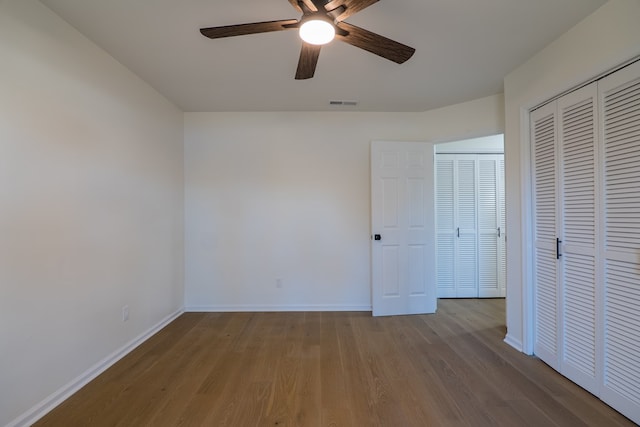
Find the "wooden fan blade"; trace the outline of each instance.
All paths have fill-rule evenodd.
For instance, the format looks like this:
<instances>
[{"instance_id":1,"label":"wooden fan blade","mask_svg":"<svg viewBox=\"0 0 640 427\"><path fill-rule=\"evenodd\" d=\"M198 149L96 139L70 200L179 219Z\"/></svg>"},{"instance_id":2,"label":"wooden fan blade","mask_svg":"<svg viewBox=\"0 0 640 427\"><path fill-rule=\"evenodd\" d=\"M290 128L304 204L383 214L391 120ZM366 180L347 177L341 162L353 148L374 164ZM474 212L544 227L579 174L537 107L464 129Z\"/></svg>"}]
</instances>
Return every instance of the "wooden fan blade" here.
<instances>
[{"instance_id":1,"label":"wooden fan blade","mask_svg":"<svg viewBox=\"0 0 640 427\"><path fill-rule=\"evenodd\" d=\"M297 69L295 79L299 80L312 78L314 75L318 60L321 48L321 45L314 45L303 42Z\"/></svg>"},{"instance_id":2,"label":"wooden fan blade","mask_svg":"<svg viewBox=\"0 0 640 427\"><path fill-rule=\"evenodd\" d=\"M289 0L289 1L296 10L300 12L305 14L310 13L317 12L319 8L315 5L313 0Z\"/></svg>"},{"instance_id":3,"label":"wooden fan blade","mask_svg":"<svg viewBox=\"0 0 640 427\"><path fill-rule=\"evenodd\" d=\"M290 4L299 12L301 13L303 12L302 9L298 3L298 1L296 0L289 0Z\"/></svg>"},{"instance_id":4,"label":"wooden fan blade","mask_svg":"<svg viewBox=\"0 0 640 427\"><path fill-rule=\"evenodd\" d=\"M301 0L303 4L307 7L309 11L313 12L317 12L318 10L318 9L314 3L314 1L312 0Z\"/></svg>"},{"instance_id":5,"label":"wooden fan blade","mask_svg":"<svg viewBox=\"0 0 640 427\"><path fill-rule=\"evenodd\" d=\"M345 6L345 10L341 14L337 16L336 20L340 22L348 18L354 14L378 2L380 0L333 0L325 5L326 11L331 11L341 6Z\"/></svg>"},{"instance_id":6,"label":"wooden fan blade","mask_svg":"<svg viewBox=\"0 0 640 427\"><path fill-rule=\"evenodd\" d=\"M415 49L395 41L369 31L344 22L335 24L341 29L349 33L345 35L337 31L336 38L342 41L375 54L389 60L400 64L406 62L414 54Z\"/></svg>"},{"instance_id":7,"label":"wooden fan blade","mask_svg":"<svg viewBox=\"0 0 640 427\"><path fill-rule=\"evenodd\" d=\"M294 20L284 20L253 23L206 28L200 29L201 34L209 38L213 39L252 34L279 31L297 28L298 20L292 19Z\"/></svg>"}]
</instances>

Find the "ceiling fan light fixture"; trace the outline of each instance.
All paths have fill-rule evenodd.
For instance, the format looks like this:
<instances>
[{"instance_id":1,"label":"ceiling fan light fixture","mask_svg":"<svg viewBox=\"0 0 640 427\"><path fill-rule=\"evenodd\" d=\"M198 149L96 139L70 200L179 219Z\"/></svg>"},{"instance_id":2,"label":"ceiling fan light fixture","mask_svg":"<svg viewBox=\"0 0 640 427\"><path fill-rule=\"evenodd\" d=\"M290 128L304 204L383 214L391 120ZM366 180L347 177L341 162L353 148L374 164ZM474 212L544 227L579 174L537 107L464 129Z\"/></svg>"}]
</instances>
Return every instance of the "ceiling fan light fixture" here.
<instances>
[{"instance_id":1,"label":"ceiling fan light fixture","mask_svg":"<svg viewBox=\"0 0 640 427\"><path fill-rule=\"evenodd\" d=\"M329 21L322 19L315 18L306 21L300 26L299 33L301 39L307 43L314 45L324 45L332 41L335 36L335 28Z\"/></svg>"},{"instance_id":2,"label":"ceiling fan light fixture","mask_svg":"<svg viewBox=\"0 0 640 427\"><path fill-rule=\"evenodd\" d=\"M303 42L301 48L295 76L295 80L304 80L312 78L315 72L322 46L330 42L335 38L339 41L367 51L390 61L401 64L407 61L414 53L416 49L343 21L352 15L374 4L380 0L289 0L290 4L303 15L298 19L290 19L201 28L199 33L208 38L213 39L290 30L297 30ZM345 102L340 105L352 105Z\"/></svg>"}]
</instances>

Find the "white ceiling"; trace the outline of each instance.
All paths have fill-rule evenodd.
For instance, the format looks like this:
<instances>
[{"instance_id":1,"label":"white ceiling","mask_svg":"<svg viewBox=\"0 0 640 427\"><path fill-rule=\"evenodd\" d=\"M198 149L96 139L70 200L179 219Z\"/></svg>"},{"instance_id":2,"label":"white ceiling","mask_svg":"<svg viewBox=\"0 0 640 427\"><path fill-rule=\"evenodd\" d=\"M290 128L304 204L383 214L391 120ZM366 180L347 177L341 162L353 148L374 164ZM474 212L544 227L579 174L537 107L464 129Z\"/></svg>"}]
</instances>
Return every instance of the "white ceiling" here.
<instances>
[{"instance_id":1,"label":"white ceiling","mask_svg":"<svg viewBox=\"0 0 640 427\"><path fill-rule=\"evenodd\" d=\"M40 0L48 7L185 111L315 111L332 110L383 111L424 111L502 92L502 80L505 75L606 2L601 0L382 0L350 18L348 22L414 47L417 53L407 62L399 65L338 41L323 47L314 79L298 81L294 78L301 43L295 30L212 40L203 37L198 30L204 27L293 18L300 17L286 0ZM358 107L330 107L329 100L356 100Z\"/></svg>"}]
</instances>

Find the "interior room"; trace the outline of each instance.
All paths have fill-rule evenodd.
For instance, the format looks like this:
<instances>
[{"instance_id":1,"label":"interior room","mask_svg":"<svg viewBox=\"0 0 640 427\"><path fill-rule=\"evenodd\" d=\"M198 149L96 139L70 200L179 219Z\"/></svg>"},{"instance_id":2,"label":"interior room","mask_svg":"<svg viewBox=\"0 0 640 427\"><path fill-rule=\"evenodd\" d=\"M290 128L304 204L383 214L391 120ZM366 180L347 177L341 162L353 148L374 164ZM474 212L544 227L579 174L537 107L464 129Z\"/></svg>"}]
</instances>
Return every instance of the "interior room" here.
<instances>
[{"instance_id":1,"label":"interior room","mask_svg":"<svg viewBox=\"0 0 640 427\"><path fill-rule=\"evenodd\" d=\"M364 354L379 354L382 362L357 369L402 369L360 331L406 343L416 378L429 358L407 336L464 351L461 334L492 354L486 361L541 380L521 389L508 380L473 391L473 372L440 371L442 383L470 397L472 404L428 398L430 376L404 396L390 397L384 386L402 391L404 383L382 376L364 384L376 399L356 400L348 415L322 413L339 395L318 392L319 409L303 419L270 403L255 410L274 411L289 425L349 425L354 412L383 415L367 422L378 425L412 425L446 419L469 425L476 410L489 425L513 425L514 420L545 419L557 425L593 425L603 419L622 426L640 422L640 361L632 350L640 345L640 234L636 235L640 200L624 192L640 183L640 160L636 86L640 49L639 0L435 1L342 1L156 2L148 1L0 0L0 425L15 427L44 422L61 404L74 411L73 396L109 373L117 377L158 361L156 345L177 340L190 324L196 332L209 322L221 344L236 318L256 327L264 351L293 343L268 334L289 328L303 340L307 329L292 327L288 316L302 315L310 328L351 324L355 333L331 345L356 344ZM372 317L392 292L376 254L391 245L390 231L379 231L376 214L375 147L393 146L420 153L425 180L419 195L428 245L408 254L418 260L410 273L426 287L406 292L430 299L436 314ZM474 274L474 289L464 286L465 264L449 263L435 240L462 242L466 228L458 224L436 229L445 217L432 192L444 178L446 156L503 156L490 166L504 178L492 197L501 202L488 229L495 246L482 246L480 225L474 261L486 255L494 261L493 270ZM574 161L592 166L592 244L572 240L571 210L561 203L571 199L571 146L550 155L568 139L569 107L583 106L590 101L592 143ZM324 7L337 38L320 50L297 38L298 19ZM283 19L292 20L223 38L201 29ZM614 129L617 93L636 101L628 110L624 130ZM537 400L491 401L501 387ZM247 417L253 414L234 401L220 411ZM592 284L572 301L571 285ZM183 411L163 419L174 426L189 406ZM133 418L117 419L110 425L135 425ZM626 167L621 185L611 171ZM423 415L415 419L402 412L409 407ZM113 417L108 399L97 406ZM558 224L544 222L547 207ZM484 303L495 311L486 316L478 307ZM402 314L428 312L413 305ZM256 388L256 396L271 396L267 389ZM152 357L135 365L142 351ZM103 412L90 414L99 426ZM192 351L184 345L177 360ZM258 418L273 425L281 418ZM203 358L183 363L195 368ZM479 210L488 199L476 196ZM155 402L143 401L140 414ZM444 381L460 377L462 386Z\"/></svg>"}]
</instances>

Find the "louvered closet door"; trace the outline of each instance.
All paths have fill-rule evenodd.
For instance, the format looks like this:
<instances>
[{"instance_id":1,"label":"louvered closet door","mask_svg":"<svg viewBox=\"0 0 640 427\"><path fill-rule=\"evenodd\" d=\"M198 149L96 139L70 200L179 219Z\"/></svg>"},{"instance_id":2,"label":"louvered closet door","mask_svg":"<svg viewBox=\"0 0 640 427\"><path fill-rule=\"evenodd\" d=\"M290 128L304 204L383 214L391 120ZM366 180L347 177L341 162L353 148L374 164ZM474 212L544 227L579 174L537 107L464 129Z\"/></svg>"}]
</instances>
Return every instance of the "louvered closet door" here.
<instances>
[{"instance_id":1,"label":"louvered closet door","mask_svg":"<svg viewBox=\"0 0 640 427\"><path fill-rule=\"evenodd\" d=\"M476 157L472 155L467 156L458 155L456 176L457 204L456 214L457 218L456 240L457 250L456 256L457 260L456 270L457 280L457 289L456 296L460 298L478 297L478 285L477 278L478 274L477 253L477 208Z\"/></svg>"},{"instance_id":2,"label":"louvered closet door","mask_svg":"<svg viewBox=\"0 0 640 427\"><path fill-rule=\"evenodd\" d=\"M604 148L604 180L605 250L603 255L605 260L603 309L604 323L604 381L601 398L636 422L640 423L640 63L636 63L600 81L599 88L599 100L600 112L603 122L601 136Z\"/></svg>"},{"instance_id":3,"label":"louvered closet door","mask_svg":"<svg viewBox=\"0 0 640 427\"><path fill-rule=\"evenodd\" d=\"M478 155L478 264L479 268L478 283L478 297L499 297L503 296L500 286L499 253L499 234L498 230L500 226L499 197L498 191L500 174L499 165L499 157L491 155Z\"/></svg>"},{"instance_id":4,"label":"louvered closet door","mask_svg":"<svg viewBox=\"0 0 640 427\"><path fill-rule=\"evenodd\" d=\"M436 223L438 238L437 258L438 298L461 298L478 297L478 231L477 227L478 205L478 177L477 156L470 154L438 154L436 162Z\"/></svg>"},{"instance_id":5,"label":"louvered closet door","mask_svg":"<svg viewBox=\"0 0 640 427\"><path fill-rule=\"evenodd\" d=\"M559 371L559 303L558 286L559 266L556 255L556 239L558 235L557 204L557 136L556 103L551 103L531 113L531 133L533 168L534 222L534 297L535 331L534 350L536 355L555 369Z\"/></svg>"},{"instance_id":6,"label":"louvered closet door","mask_svg":"<svg viewBox=\"0 0 640 427\"><path fill-rule=\"evenodd\" d=\"M436 217L437 251L437 275L438 297L443 298L456 297L455 241L456 237L454 202L455 194L454 187L455 183L454 174L454 159L449 156L438 155L436 162Z\"/></svg>"},{"instance_id":7,"label":"louvered closet door","mask_svg":"<svg viewBox=\"0 0 640 427\"><path fill-rule=\"evenodd\" d=\"M598 237L597 198L598 194L597 117L597 84L593 83L558 100L558 125L560 177L561 235L562 245L560 289L560 297L562 334L561 363L560 371L575 382L593 393L598 394L597 332L596 302L598 277L597 259Z\"/></svg>"},{"instance_id":8,"label":"louvered closet door","mask_svg":"<svg viewBox=\"0 0 640 427\"><path fill-rule=\"evenodd\" d=\"M439 154L436 161L436 182L437 187L436 204L436 223L438 240L437 261L438 297L443 298L468 297L478 297L477 273L476 186L476 159L474 155L453 155Z\"/></svg>"},{"instance_id":9,"label":"louvered closet door","mask_svg":"<svg viewBox=\"0 0 640 427\"><path fill-rule=\"evenodd\" d=\"M504 239L504 155L448 154L438 154L436 160L436 223L438 240L437 259L438 297L443 298L504 297L505 256Z\"/></svg>"}]
</instances>

